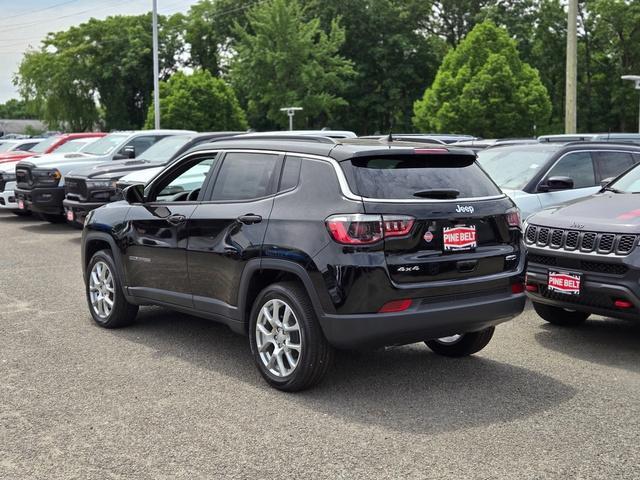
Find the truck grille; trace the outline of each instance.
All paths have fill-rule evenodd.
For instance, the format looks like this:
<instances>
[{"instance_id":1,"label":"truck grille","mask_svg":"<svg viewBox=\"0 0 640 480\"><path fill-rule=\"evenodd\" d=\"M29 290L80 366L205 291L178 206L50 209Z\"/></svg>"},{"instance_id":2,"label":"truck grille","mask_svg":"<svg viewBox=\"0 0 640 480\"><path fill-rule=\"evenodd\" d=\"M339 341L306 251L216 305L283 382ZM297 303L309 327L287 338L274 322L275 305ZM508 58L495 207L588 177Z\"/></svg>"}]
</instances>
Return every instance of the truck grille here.
<instances>
[{"instance_id":1,"label":"truck grille","mask_svg":"<svg viewBox=\"0 0 640 480\"><path fill-rule=\"evenodd\" d=\"M601 254L608 254L613 253L617 255L627 255L633 250L637 243L637 235L601 233L593 232L582 232L570 230L548 228L534 225L529 225L525 233L525 241L529 245L554 249L560 249L568 251L593 252Z\"/></svg>"},{"instance_id":2,"label":"truck grille","mask_svg":"<svg viewBox=\"0 0 640 480\"><path fill-rule=\"evenodd\" d=\"M80 178L67 177L65 180L65 194L67 198L74 200L81 200L86 199L88 194L87 189L86 182L84 179Z\"/></svg>"}]
</instances>

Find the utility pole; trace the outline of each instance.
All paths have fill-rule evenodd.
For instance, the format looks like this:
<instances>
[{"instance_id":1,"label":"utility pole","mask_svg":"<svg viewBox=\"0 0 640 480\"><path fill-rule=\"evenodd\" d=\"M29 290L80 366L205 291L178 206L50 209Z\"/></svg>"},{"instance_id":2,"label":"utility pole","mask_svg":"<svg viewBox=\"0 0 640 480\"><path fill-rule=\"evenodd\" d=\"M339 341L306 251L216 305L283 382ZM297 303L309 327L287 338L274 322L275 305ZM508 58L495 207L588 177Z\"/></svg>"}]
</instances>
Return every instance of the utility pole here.
<instances>
[{"instance_id":1,"label":"utility pole","mask_svg":"<svg viewBox=\"0 0 640 480\"><path fill-rule=\"evenodd\" d=\"M152 0L153 7L152 14L152 31L153 43L153 58L154 102L154 123L155 129L160 129L160 120L159 77L158 31L157 10L157 0Z\"/></svg>"},{"instance_id":2,"label":"utility pole","mask_svg":"<svg viewBox=\"0 0 640 480\"><path fill-rule=\"evenodd\" d=\"M569 0L567 24L566 72L565 113L565 133L569 134L576 133L577 129L577 52L577 31L578 9L578 0Z\"/></svg>"}]
</instances>

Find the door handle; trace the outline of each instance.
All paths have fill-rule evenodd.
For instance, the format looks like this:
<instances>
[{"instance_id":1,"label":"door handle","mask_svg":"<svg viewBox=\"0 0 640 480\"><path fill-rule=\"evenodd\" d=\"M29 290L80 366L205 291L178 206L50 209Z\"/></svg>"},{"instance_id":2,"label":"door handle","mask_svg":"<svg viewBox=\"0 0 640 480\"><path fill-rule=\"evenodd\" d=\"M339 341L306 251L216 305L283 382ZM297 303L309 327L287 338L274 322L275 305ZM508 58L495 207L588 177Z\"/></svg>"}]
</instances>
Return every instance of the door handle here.
<instances>
[{"instance_id":1,"label":"door handle","mask_svg":"<svg viewBox=\"0 0 640 480\"><path fill-rule=\"evenodd\" d=\"M179 225L185 222L186 220L186 216L181 214L173 214L168 217L167 220L169 223L175 226Z\"/></svg>"},{"instance_id":2,"label":"door handle","mask_svg":"<svg viewBox=\"0 0 640 480\"><path fill-rule=\"evenodd\" d=\"M260 215L256 215L251 213L250 214L246 214L238 217L237 220L242 223L248 225L249 225L262 222L262 218Z\"/></svg>"}]
</instances>

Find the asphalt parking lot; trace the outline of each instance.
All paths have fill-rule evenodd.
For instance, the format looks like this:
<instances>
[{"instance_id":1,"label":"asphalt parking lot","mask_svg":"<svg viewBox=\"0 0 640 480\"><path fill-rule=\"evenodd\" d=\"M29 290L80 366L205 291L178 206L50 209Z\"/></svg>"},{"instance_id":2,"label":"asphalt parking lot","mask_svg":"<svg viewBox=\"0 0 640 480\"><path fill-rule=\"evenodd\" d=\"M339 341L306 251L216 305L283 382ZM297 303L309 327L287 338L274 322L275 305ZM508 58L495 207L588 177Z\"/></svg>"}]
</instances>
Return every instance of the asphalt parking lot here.
<instances>
[{"instance_id":1,"label":"asphalt parking lot","mask_svg":"<svg viewBox=\"0 0 640 480\"><path fill-rule=\"evenodd\" d=\"M80 231L0 213L0 478L128 479L209 478L432 478L436 479L555 478L640 478L640 325L595 317L583 327L574 330L548 326L529 309L514 321L499 327L490 346L472 358L458 359L440 358L421 345L395 348L382 352L341 353L326 381L315 390L288 395L267 387L252 364L246 339L215 323L157 308L143 308L134 327L109 332L93 325L86 308L80 265Z\"/></svg>"}]
</instances>

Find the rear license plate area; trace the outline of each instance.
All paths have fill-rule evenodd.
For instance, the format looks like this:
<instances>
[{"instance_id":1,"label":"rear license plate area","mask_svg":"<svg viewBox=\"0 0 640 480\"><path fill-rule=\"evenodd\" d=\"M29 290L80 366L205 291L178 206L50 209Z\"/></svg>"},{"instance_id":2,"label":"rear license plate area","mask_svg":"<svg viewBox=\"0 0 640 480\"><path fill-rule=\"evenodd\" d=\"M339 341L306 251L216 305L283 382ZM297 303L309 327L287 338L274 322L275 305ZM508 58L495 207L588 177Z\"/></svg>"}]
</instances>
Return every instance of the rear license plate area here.
<instances>
[{"instance_id":1,"label":"rear license plate area","mask_svg":"<svg viewBox=\"0 0 640 480\"><path fill-rule=\"evenodd\" d=\"M450 252L472 250L477 247L477 231L475 225L457 225L450 227L443 227L443 251Z\"/></svg>"}]
</instances>

